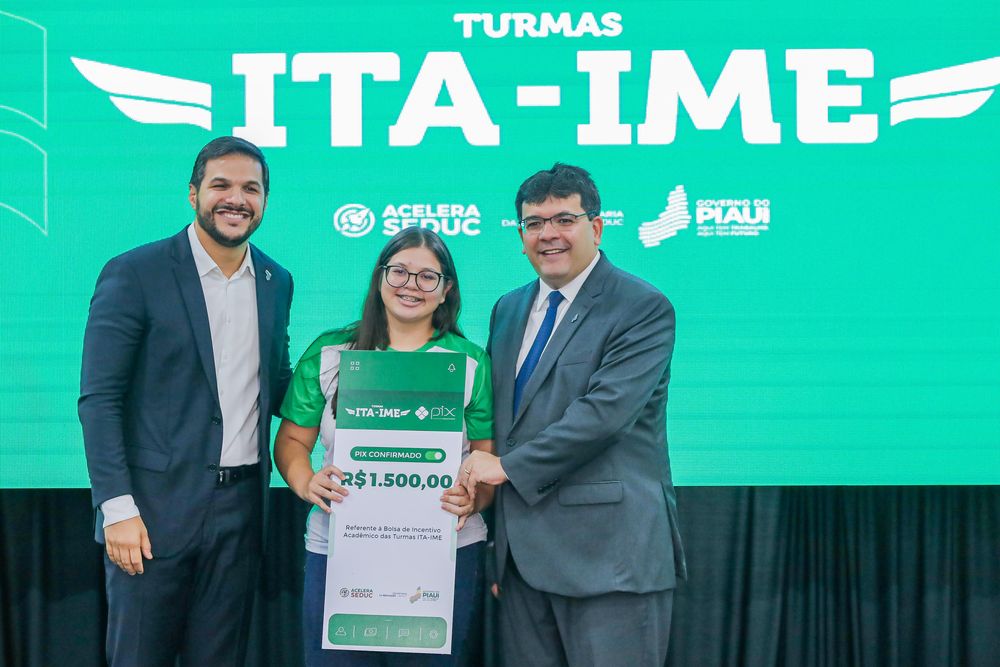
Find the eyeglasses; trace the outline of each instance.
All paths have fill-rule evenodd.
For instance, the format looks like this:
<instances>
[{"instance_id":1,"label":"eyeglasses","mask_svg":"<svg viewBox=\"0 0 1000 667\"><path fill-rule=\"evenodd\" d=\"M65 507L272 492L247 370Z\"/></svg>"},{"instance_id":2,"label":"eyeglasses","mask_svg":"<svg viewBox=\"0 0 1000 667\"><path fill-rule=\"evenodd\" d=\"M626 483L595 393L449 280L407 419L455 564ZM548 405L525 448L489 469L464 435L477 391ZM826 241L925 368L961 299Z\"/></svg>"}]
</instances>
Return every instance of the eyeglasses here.
<instances>
[{"instance_id":1,"label":"eyeglasses","mask_svg":"<svg viewBox=\"0 0 1000 667\"><path fill-rule=\"evenodd\" d=\"M545 218L538 216L530 216L518 221L519 225L524 232L530 235L538 235L542 230L546 222L550 222L555 230L565 230L571 228L577 221L580 217L593 215L595 212L582 212L584 213L575 214L563 212L551 217Z\"/></svg>"},{"instance_id":2,"label":"eyeglasses","mask_svg":"<svg viewBox=\"0 0 1000 667\"><path fill-rule=\"evenodd\" d=\"M414 277L416 286L420 291L427 292L434 292L438 287L442 280L448 280L447 276L432 270L426 269L416 273L408 271L405 267L398 265L382 265L380 268L384 271L386 283L393 287L400 288L407 285L411 276Z\"/></svg>"}]
</instances>

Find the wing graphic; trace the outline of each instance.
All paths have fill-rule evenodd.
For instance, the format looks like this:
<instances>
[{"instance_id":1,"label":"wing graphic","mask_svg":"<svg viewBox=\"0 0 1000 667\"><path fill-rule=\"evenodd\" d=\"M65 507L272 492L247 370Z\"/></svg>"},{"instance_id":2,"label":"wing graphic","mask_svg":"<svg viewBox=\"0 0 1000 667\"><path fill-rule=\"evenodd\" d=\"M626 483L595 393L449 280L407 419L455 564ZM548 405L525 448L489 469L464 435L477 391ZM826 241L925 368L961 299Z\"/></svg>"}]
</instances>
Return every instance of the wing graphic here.
<instances>
[{"instance_id":1,"label":"wing graphic","mask_svg":"<svg viewBox=\"0 0 1000 667\"><path fill-rule=\"evenodd\" d=\"M668 196L668 202L663 212L654 220L641 223L639 227L639 237L645 248L657 246L665 239L675 236L679 231L688 227L691 220L691 216L688 210L687 196L683 185L677 185Z\"/></svg>"},{"instance_id":2,"label":"wing graphic","mask_svg":"<svg viewBox=\"0 0 1000 667\"><path fill-rule=\"evenodd\" d=\"M1000 56L988 59L896 78L890 80L890 125L920 118L959 118L969 115L979 109L993 95L993 88L1000 84Z\"/></svg>"},{"instance_id":3,"label":"wing graphic","mask_svg":"<svg viewBox=\"0 0 1000 667\"><path fill-rule=\"evenodd\" d=\"M163 124L191 124L207 130L212 130L211 101L212 92L210 84L107 64L71 56L71 61L85 78L92 84L110 94L110 100L124 115L140 123Z\"/></svg>"},{"instance_id":4,"label":"wing graphic","mask_svg":"<svg viewBox=\"0 0 1000 667\"><path fill-rule=\"evenodd\" d=\"M40 146L22 135L0 129L0 154L9 159L0 160L0 209L7 210L35 226L43 235L48 236L48 154Z\"/></svg>"}]
</instances>

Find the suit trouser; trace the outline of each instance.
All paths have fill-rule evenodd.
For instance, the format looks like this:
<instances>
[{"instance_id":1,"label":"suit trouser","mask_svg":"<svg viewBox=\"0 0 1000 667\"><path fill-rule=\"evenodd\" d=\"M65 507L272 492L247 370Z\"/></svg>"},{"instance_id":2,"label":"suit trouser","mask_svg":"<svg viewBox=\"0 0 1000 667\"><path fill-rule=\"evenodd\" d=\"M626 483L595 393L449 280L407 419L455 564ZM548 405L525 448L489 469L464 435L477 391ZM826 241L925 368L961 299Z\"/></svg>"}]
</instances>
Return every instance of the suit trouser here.
<instances>
[{"instance_id":1,"label":"suit trouser","mask_svg":"<svg viewBox=\"0 0 1000 667\"><path fill-rule=\"evenodd\" d=\"M149 534L154 559L144 562L144 574L130 576L111 563L105 553L106 586L108 599L107 653L109 664L114 666L173 667L179 655L181 665L224 667L242 667L245 661L249 625L261 554L261 492L259 479L251 478L214 490L201 529L191 543L180 552L167 558L157 558L157 535Z\"/></svg>"},{"instance_id":2,"label":"suit trouser","mask_svg":"<svg viewBox=\"0 0 1000 667\"><path fill-rule=\"evenodd\" d=\"M538 591L525 582L515 566L512 558L508 558L501 588L499 623L503 664L512 667L573 667L625 665L632 667L662 667L665 662L669 638L673 596L673 589L642 594L615 592L597 596L576 598Z\"/></svg>"}]
</instances>

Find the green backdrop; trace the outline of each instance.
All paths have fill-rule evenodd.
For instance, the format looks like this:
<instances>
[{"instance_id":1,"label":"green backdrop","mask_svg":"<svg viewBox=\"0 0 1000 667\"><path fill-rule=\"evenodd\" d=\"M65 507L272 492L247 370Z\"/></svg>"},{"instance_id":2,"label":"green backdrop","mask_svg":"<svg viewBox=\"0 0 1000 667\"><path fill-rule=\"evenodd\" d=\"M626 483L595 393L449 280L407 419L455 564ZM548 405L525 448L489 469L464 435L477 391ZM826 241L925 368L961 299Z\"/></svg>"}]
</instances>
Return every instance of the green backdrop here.
<instances>
[{"instance_id":1,"label":"green backdrop","mask_svg":"<svg viewBox=\"0 0 1000 667\"><path fill-rule=\"evenodd\" d=\"M470 339L485 345L489 310L498 296L534 277L512 225L514 192L525 177L559 160L588 167L600 187L607 226L602 247L616 264L661 287L677 308L677 333L668 417L671 459L679 485L1000 483L1000 168L1000 100L991 97L1000 80L1000 5L980 2L932 3L651 2L541 3L243 2L84 5L54 0L0 3L0 242L6 252L0 284L0 487L88 485L76 407L82 334L95 278L105 261L128 248L175 233L192 220L186 184L196 151L213 136L236 133L263 144L271 167L271 198L255 242L290 269L297 280L291 333L293 358L321 331L357 317L367 276L381 246L406 218L441 229L457 260L464 298L463 325Z\"/></svg>"}]
</instances>

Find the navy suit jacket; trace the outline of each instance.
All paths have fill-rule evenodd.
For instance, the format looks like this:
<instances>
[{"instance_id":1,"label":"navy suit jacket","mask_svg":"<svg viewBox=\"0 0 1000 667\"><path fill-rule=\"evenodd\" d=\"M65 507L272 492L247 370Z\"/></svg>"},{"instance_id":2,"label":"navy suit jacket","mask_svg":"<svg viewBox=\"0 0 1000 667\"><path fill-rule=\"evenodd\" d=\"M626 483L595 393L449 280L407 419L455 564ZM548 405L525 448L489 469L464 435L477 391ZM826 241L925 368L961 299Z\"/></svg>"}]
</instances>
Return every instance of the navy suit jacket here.
<instances>
[{"instance_id":1,"label":"navy suit jacket","mask_svg":"<svg viewBox=\"0 0 1000 667\"><path fill-rule=\"evenodd\" d=\"M84 341L79 409L96 517L95 538L104 541L100 504L113 497L132 494L147 528L155 556L164 557L178 552L188 544L201 527L215 483L222 448L223 428L207 309L186 228L175 236L134 249L109 261L100 274L91 303ZM255 270L260 352L259 441L262 492L266 501L271 466L269 449L271 416L278 411L291 375L287 332L293 285L290 274L258 249L250 245Z\"/></svg>"},{"instance_id":2,"label":"navy suit jacket","mask_svg":"<svg viewBox=\"0 0 1000 667\"><path fill-rule=\"evenodd\" d=\"M538 590L577 598L616 592L645 593L673 588L685 571L666 441L666 403L674 336L674 311L669 301L655 287L613 266L603 254L557 327L522 394L518 413L513 412L515 368L531 306L539 292L536 280L500 298L493 311L488 348L492 360L496 446L509 482L499 487L496 500L496 576L500 584L509 552L526 582Z\"/></svg>"}]
</instances>

